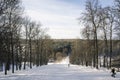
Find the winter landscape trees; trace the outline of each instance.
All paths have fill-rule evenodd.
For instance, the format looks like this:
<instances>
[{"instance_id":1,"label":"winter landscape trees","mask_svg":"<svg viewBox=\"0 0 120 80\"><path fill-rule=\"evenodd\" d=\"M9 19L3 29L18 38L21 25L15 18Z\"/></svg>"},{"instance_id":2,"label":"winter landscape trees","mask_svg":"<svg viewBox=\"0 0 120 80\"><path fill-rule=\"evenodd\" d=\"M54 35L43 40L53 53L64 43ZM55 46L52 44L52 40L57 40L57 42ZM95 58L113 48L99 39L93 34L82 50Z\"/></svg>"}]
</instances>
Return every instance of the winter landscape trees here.
<instances>
[{"instance_id":1,"label":"winter landscape trees","mask_svg":"<svg viewBox=\"0 0 120 80\"><path fill-rule=\"evenodd\" d=\"M47 57L47 55L42 51L48 51L48 50L49 45L45 47L47 48L43 47L47 44L49 44L49 38L50 38L46 33L44 28L42 28L40 23L33 21L27 17L23 16L23 12L24 12L23 8L21 4L21 0L0 0L0 69L4 69L6 75L7 73L7 71L11 69L13 74L15 69L18 70L18 69L21 70L22 66L23 62L24 63L24 67L22 68L26 69L26 63L31 69L34 64L38 65L37 66L41 65L46 64L48 60ZM44 56L44 57L42 60L41 58Z\"/></svg>"},{"instance_id":2,"label":"winter landscape trees","mask_svg":"<svg viewBox=\"0 0 120 80\"><path fill-rule=\"evenodd\" d=\"M82 13L82 17L80 19L81 23L84 24L84 29L83 27L82 33L81 33L85 40L89 47L85 46L86 48L85 52L82 53L86 54L88 54L83 56L91 57L92 56L92 60L94 61L91 61L94 67L99 68L97 67L101 66L101 57L102 59L102 66L105 67L110 68L114 66L115 68L114 61L115 56L116 52L114 51L118 50L119 52L119 50L116 46L120 45L119 44L119 39L118 33L119 35L119 29L118 29L120 25L119 24L119 5L120 1L119 0L115 0L114 3L116 3L112 6L104 6L104 7L100 4L99 0L87 0L86 3L85 7L85 11ZM116 55L120 56L119 53ZM86 55L90 54L90 56L88 56ZM86 62L87 62L87 60L83 60ZM120 66L115 66L118 67ZM91 53L92 51L92 54Z\"/></svg>"},{"instance_id":3,"label":"winter landscape trees","mask_svg":"<svg viewBox=\"0 0 120 80\"><path fill-rule=\"evenodd\" d=\"M50 36L46 33L47 29L42 27L42 23L32 20L29 16L25 16L24 13L21 0L0 0L0 70L5 71L6 75L8 70L12 70L12 74L13 73L17 70L25 69L29 67L30 68L32 68L34 64L35 65L37 66L46 65L50 59L52 59L56 60L57 57L61 57L62 55L62 58L69 55L68 52L68 47L71 47L70 62L73 64L92 66L98 69L100 67L104 67L108 68L115 67L119 68L120 66L120 0L115 0L114 3L116 3L112 6L102 6L99 1L100 0L86 0L85 10L81 15L79 19L83 26L82 32L81 33L82 39L50 39Z\"/></svg>"}]
</instances>

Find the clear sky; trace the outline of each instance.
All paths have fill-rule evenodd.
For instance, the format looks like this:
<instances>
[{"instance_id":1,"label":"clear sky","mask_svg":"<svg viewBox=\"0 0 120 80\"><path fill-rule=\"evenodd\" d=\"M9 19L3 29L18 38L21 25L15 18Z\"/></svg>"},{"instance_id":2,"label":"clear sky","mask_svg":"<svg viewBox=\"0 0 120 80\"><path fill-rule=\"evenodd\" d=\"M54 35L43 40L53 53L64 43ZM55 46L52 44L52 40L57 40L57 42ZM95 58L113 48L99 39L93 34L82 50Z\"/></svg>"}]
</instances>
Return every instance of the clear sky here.
<instances>
[{"instance_id":1,"label":"clear sky","mask_svg":"<svg viewBox=\"0 0 120 80\"><path fill-rule=\"evenodd\" d=\"M87 0L22 0L23 5L25 8L25 14L29 16L33 20L41 22L42 26L47 28L49 29L47 33L52 37L50 38L59 39L70 39L81 38L80 35L80 31L82 26L80 25L78 20L76 20L80 17L80 13L84 10L85 1ZM113 0L100 0L103 5L112 5L113 1L112 3Z\"/></svg>"}]
</instances>

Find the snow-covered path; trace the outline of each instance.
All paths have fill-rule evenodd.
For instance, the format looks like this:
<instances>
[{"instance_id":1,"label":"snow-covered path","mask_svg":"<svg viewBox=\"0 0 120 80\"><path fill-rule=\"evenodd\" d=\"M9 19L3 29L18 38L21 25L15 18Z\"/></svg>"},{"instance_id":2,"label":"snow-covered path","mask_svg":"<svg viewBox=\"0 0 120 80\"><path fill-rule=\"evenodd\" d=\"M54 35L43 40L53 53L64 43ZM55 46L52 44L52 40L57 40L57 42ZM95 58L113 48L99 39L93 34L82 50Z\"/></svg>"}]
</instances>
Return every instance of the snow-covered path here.
<instances>
[{"instance_id":1,"label":"snow-covered path","mask_svg":"<svg viewBox=\"0 0 120 80\"><path fill-rule=\"evenodd\" d=\"M53 65L48 65L36 68L35 67L32 69L27 70L23 71L16 72L15 74L8 74L6 77L4 74L0 73L0 80L120 80L120 73L117 73L117 74L116 78L114 78L110 76L110 72L108 71L98 70L88 67L79 66L75 65L70 65L72 66L68 67L67 64L51 64Z\"/></svg>"}]
</instances>

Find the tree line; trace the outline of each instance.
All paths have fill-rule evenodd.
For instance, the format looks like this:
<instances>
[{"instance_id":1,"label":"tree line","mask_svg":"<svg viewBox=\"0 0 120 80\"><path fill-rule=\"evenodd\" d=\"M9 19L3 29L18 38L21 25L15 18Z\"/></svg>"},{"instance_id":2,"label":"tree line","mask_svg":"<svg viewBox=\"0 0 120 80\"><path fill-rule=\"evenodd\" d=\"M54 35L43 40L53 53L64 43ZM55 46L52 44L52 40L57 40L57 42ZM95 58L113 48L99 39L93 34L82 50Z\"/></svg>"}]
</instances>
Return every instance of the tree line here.
<instances>
[{"instance_id":1,"label":"tree line","mask_svg":"<svg viewBox=\"0 0 120 80\"><path fill-rule=\"evenodd\" d=\"M115 51L119 51L119 47L120 33L120 0L114 0L114 5L112 6L103 6L101 5L99 0L87 0L85 6L85 11L82 13L80 18L79 19L79 20L83 25L84 26L82 30L81 35L82 35L84 40L79 40L75 43L73 43L77 46L74 46L74 52L72 53L76 54L76 58L73 58L75 56L71 56L71 57L74 61L72 62L73 64L75 60L77 62L75 63L82 64L88 66L93 66L97 68L97 69L103 64L102 66L104 67L111 68L113 64L113 60L115 53ZM118 56L119 55L120 57L120 52L116 52ZM117 65L117 67L120 67L120 65ZM102 58L102 63L101 61Z\"/></svg>"},{"instance_id":2,"label":"tree line","mask_svg":"<svg viewBox=\"0 0 120 80\"><path fill-rule=\"evenodd\" d=\"M24 9L23 9L21 0L0 0L0 69L2 69L5 73L6 76L7 72L7 71L12 70L12 74L13 72L14 74L15 70L27 69L25 68L28 67L32 68L33 65L39 66L47 64L48 60L48 56L51 54L51 50L52 50L50 45L52 44L50 38L50 36L46 34L46 30L47 31L45 28L41 27L41 24L42 23L31 20L28 16L24 16Z\"/></svg>"},{"instance_id":3,"label":"tree line","mask_svg":"<svg viewBox=\"0 0 120 80\"><path fill-rule=\"evenodd\" d=\"M32 66L36 65L37 66L45 65L48 63L49 59L53 57L55 59L56 52L61 51L65 54L66 50L67 49L61 50L61 46L63 46L69 43L69 40L68 42L56 43L51 39L50 40L50 36L46 34L46 29L42 27L41 23L32 20L27 16L24 15L24 10L21 4L22 4L21 0L0 0L0 69L4 69L5 74L7 74L7 71L12 70L12 74L13 73L17 70L26 69L27 67L32 68ZM83 36L84 40L77 39L74 41L70 42L72 50L72 54L70 56L70 62L74 64L79 64L83 65L97 67L95 68L103 67L112 68L110 67L115 66L119 67L120 66L119 62L120 52L120 41L119 43L120 37L120 0L114 0L114 5L112 6L107 6L103 7L100 3L99 0L87 0L86 3L85 7L85 11L80 15L83 16L79 18L80 21L83 25L84 26L82 30L81 35ZM116 61L118 61L117 66L115 63L114 65L115 58L119 60Z\"/></svg>"}]
</instances>

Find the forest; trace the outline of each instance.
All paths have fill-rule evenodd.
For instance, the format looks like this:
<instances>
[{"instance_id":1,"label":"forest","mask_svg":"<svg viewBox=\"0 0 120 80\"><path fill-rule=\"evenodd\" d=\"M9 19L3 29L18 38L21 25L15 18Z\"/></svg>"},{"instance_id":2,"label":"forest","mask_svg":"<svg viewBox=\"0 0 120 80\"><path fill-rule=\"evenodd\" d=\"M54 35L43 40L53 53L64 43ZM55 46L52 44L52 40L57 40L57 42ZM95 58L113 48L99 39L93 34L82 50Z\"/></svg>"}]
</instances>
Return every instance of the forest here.
<instances>
[{"instance_id":1,"label":"forest","mask_svg":"<svg viewBox=\"0 0 120 80\"><path fill-rule=\"evenodd\" d=\"M62 56L70 56L70 60L71 64L76 64L81 65L92 66L98 69L100 68L98 67L105 67L109 69L112 67L120 68L120 0L114 0L114 5L112 6L103 6L101 5L99 0L86 0L85 11L79 16L78 20L83 26L82 30L81 30L80 34L82 37L82 39L60 39L62 40L56 39L51 39L49 34L47 34L47 29L43 27L42 28L42 23L35 21L33 21L30 17L25 15L24 12L24 8L22 5L22 1L20 0L0 0L0 71L4 71L5 75L7 75L7 71L12 70L12 74L13 73L18 70L25 69L28 67L31 68L34 66L39 66L46 65L49 61L49 59L54 58L52 59L56 60L56 53L60 52L62 54L68 54ZM67 48L68 44L70 48L71 47L70 55L68 55L69 49Z\"/></svg>"},{"instance_id":2,"label":"forest","mask_svg":"<svg viewBox=\"0 0 120 80\"><path fill-rule=\"evenodd\" d=\"M12 69L12 73L14 73L16 69L17 70L21 70L21 68L26 69L26 65L30 65L29 66L31 69L33 65L40 66L46 64L47 64L48 59L47 56L49 56L50 51L52 50L50 45L51 45L50 41L51 43L50 36L45 32L47 31L46 28L41 27L41 23L39 22L34 21L29 18L29 17L24 15L24 9L21 4L22 4L21 0L0 0L0 68L3 72L4 70L6 75L7 73L7 71L11 69Z\"/></svg>"}]
</instances>

